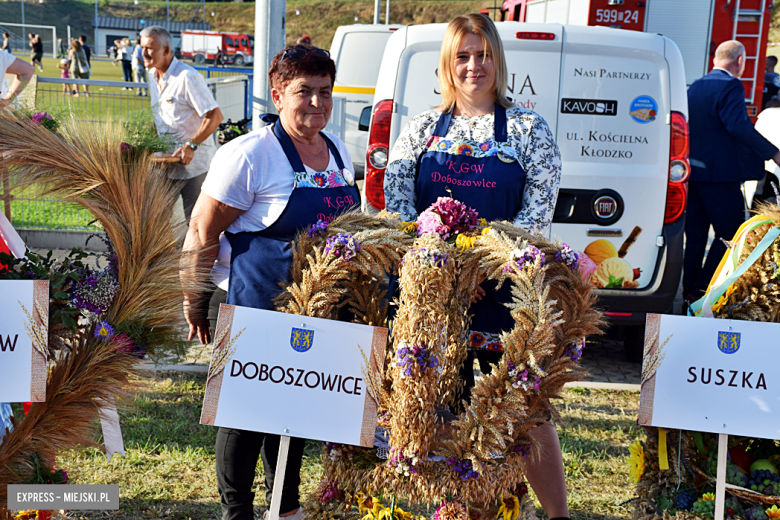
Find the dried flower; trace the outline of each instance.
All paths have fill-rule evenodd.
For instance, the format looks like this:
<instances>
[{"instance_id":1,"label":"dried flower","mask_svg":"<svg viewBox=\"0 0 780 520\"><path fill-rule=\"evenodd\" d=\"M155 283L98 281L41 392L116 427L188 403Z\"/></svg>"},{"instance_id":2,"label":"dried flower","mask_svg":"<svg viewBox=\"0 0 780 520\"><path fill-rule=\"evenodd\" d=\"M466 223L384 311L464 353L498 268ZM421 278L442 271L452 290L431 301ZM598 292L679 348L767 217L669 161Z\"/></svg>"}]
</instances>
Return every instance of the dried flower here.
<instances>
[{"instance_id":1,"label":"dried flower","mask_svg":"<svg viewBox=\"0 0 780 520\"><path fill-rule=\"evenodd\" d=\"M338 234L330 237L326 240L325 255L331 254L342 261L348 261L355 257L357 253L360 249L360 245L355 240L353 236L347 233L338 233Z\"/></svg>"},{"instance_id":2,"label":"dried flower","mask_svg":"<svg viewBox=\"0 0 780 520\"><path fill-rule=\"evenodd\" d=\"M339 489L337 484L331 480L323 480L318 487L316 493L321 503L327 504L340 499L342 495L341 491Z\"/></svg>"},{"instance_id":3,"label":"dried flower","mask_svg":"<svg viewBox=\"0 0 780 520\"><path fill-rule=\"evenodd\" d=\"M538 261L539 265L545 262L545 254L541 252L538 248L532 245L526 245L522 248L516 248L511 255L511 260L517 264L520 269L524 268L527 265L535 265ZM504 269L505 273L508 269Z\"/></svg>"},{"instance_id":4,"label":"dried flower","mask_svg":"<svg viewBox=\"0 0 780 520\"><path fill-rule=\"evenodd\" d=\"M572 361L577 362L582 356L583 351L585 346L585 340L583 339L581 343L573 343L567 346L565 352L571 357Z\"/></svg>"},{"instance_id":5,"label":"dried flower","mask_svg":"<svg viewBox=\"0 0 780 520\"><path fill-rule=\"evenodd\" d=\"M541 378L537 375L531 373L526 369L519 371L515 365L510 360L507 363L509 377L514 379L513 388L517 389L522 388L525 392L532 388L533 389L538 389L541 383Z\"/></svg>"},{"instance_id":6,"label":"dried flower","mask_svg":"<svg viewBox=\"0 0 780 520\"><path fill-rule=\"evenodd\" d=\"M513 447L512 446L512 451L526 458L528 458L530 454L530 446L527 444L520 444Z\"/></svg>"},{"instance_id":7,"label":"dried flower","mask_svg":"<svg viewBox=\"0 0 780 520\"><path fill-rule=\"evenodd\" d=\"M579 253L573 250L564 242L561 249L555 256L555 260L563 262L572 267L572 269L577 270L578 268L579 257Z\"/></svg>"},{"instance_id":8,"label":"dried flower","mask_svg":"<svg viewBox=\"0 0 780 520\"><path fill-rule=\"evenodd\" d=\"M411 474L417 474L418 472L414 467L420 459L416 456L409 457L403 454L401 450L396 448L391 448L390 453L390 457L387 463L389 465L395 467L395 471L401 476L407 477Z\"/></svg>"},{"instance_id":9,"label":"dried flower","mask_svg":"<svg viewBox=\"0 0 780 520\"><path fill-rule=\"evenodd\" d=\"M113 302L115 296L119 289L119 285L115 277L115 273L112 268L109 267L97 273L91 273L77 283L72 289L70 301L71 306L83 312L87 315L91 314L100 315L104 314L110 307Z\"/></svg>"},{"instance_id":10,"label":"dried flower","mask_svg":"<svg viewBox=\"0 0 780 520\"><path fill-rule=\"evenodd\" d=\"M335 461L342 456L342 447L340 444L328 442L325 442L325 452L331 461Z\"/></svg>"},{"instance_id":11,"label":"dried flower","mask_svg":"<svg viewBox=\"0 0 780 520\"><path fill-rule=\"evenodd\" d=\"M468 520L468 514L464 505L457 501L450 500L452 501L446 501L439 505L434 516L434 520Z\"/></svg>"},{"instance_id":12,"label":"dried flower","mask_svg":"<svg viewBox=\"0 0 780 520\"><path fill-rule=\"evenodd\" d=\"M501 505L497 514L497 519L506 520L518 520L520 513L520 502L518 498L511 494L504 495L502 492L501 497Z\"/></svg>"},{"instance_id":13,"label":"dried flower","mask_svg":"<svg viewBox=\"0 0 780 520\"><path fill-rule=\"evenodd\" d=\"M435 203L418 216L417 223L417 237L421 236L427 233L437 233L444 241L465 231L469 231L477 227L477 212L464 204L449 197L439 197Z\"/></svg>"},{"instance_id":14,"label":"dried flower","mask_svg":"<svg viewBox=\"0 0 780 520\"><path fill-rule=\"evenodd\" d=\"M325 234L327 232L329 223L320 219L314 224L311 227L308 231L308 237L312 238L317 235Z\"/></svg>"},{"instance_id":15,"label":"dried flower","mask_svg":"<svg viewBox=\"0 0 780 520\"><path fill-rule=\"evenodd\" d=\"M422 247L412 250L415 257L423 261L423 263L427 264L433 267L439 268L444 266L448 262L450 255L438 249Z\"/></svg>"},{"instance_id":16,"label":"dried flower","mask_svg":"<svg viewBox=\"0 0 780 520\"><path fill-rule=\"evenodd\" d=\"M410 347L404 346L397 351L399 360L396 365L403 368L403 374L407 377L412 377L412 370L415 365L419 366L421 375L427 368L436 368L439 363L438 359L434 356L429 356L429 350L424 345L420 346L414 345Z\"/></svg>"},{"instance_id":17,"label":"dried flower","mask_svg":"<svg viewBox=\"0 0 780 520\"><path fill-rule=\"evenodd\" d=\"M104 342L114 336L114 329L105 321L99 321L95 328L94 336Z\"/></svg>"}]
</instances>

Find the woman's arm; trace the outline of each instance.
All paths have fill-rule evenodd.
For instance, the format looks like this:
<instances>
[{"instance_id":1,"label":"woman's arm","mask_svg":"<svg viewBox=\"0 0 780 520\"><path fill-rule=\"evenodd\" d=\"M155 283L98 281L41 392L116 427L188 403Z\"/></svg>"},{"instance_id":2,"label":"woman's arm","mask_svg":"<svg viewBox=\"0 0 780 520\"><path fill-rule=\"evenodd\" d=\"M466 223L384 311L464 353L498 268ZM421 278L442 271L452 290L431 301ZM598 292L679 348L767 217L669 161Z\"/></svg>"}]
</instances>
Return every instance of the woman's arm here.
<instances>
[{"instance_id":1,"label":"woman's arm","mask_svg":"<svg viewBox=\"0 0 780 520\"><path fill-rule=\"evenodd\" d=\"M514 225L530 232L540 233L549 237L551 224L558 195L562 165L559 149L545 120L536 114L521 114L515 119L510 121L510 141L515 141L515 147L526 175L522 207L514 219Z\"/></svg>"},{"instance_id":2,"label":"woman's arm","mask_svg":"<svg viewBox=\"0 0 780 520\"><path fill-rule=\"evenodd\" d=\"M213 268L219 247L219 236L245 211L227 205L201 192L193 211L183 248L180 276L184 290L184 314L189 327L188 341L192 341L195 336L205 345L211 341L208 323L201 304L202 293L199 281Z\"/></svg>"},{"instance_id":3,"label":"woman's arm","mask_svg":"<svg viewBox=\"0 0 780 520\"><path fill-rule=\"evenodd\" d=\"M390 153L384 179L384 188L386 207L387 211L400 214L402 220L413 221L417 219L416 200L416 172L417 162L422 153L440 115L437 111L431 110L415 117L408 123L396 141Z\"/></svg>"},{"instance_id":4,"label":"woman's arm","mask_svg":"<svg viewBox=\"0 0 780 520\"><path fill-rule=\"evenodd\" d=\"M7 93L0 104L0 106L5 106L11 101L26 87L27 83L31 80L35 70L31 64L23 60L16 58L7 69L7 73L12 74L16 76L11 84Z\"/></svg>"}]
</instances>

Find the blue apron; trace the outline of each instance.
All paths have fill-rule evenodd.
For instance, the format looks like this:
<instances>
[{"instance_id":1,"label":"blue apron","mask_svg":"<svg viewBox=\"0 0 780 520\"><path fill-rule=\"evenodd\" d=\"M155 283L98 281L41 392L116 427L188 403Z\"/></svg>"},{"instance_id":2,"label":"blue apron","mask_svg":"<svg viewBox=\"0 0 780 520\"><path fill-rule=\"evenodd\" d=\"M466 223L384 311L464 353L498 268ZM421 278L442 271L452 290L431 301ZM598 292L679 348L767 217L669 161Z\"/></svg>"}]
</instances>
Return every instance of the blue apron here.
<instances>
[{"instance_id":1,"label":"blue apron","mask_svg":"<svg viewBox=\"0 0 780 520\"><path fill-rule=\"evenodd\" d=\"M418 214L423 212L440 197L451 197L475 209L480 217L488 221L501 220L512 221L521 209L526 177L526 173L518 161L517 152L508 144L506 108L495 104L494 140L483 143L445 138L452 118L452 112L442 114L424 152L417 161L416 190L416 207ZM496 292L497 282L487 281L481 284L486 293L482 300L472 305L469 311L473 315L471 327L473 332L471 346L478 349L501 350L500 342L497 342L497 333L514 328L514 322L505 303L512 302L509 283Z\"/></svg>"},{"instance_id":2,"label":"blue apron","mask_svg":"<svg viewBox=\"0 0 780 520\"><path fill-rule=\"evenodd\" d=\"M337 214L360 205L359 191L352 180L352 185L320 187L306 187L295 184L286 206L277 220L263 230L255 232L224 233L232 248L229 288L227 298L228 304L268 310L274 310L273 298L281 293L280 283L289 283L292 260L292 242L297 233L310 227L319 220L331 221ZM307 172L290 137L278 121L273 127L273 131L294 171L298 173ZM324 139L340 170L344 173L344 164L336 147L324 134L320 134Z\"/></svg>"}]
</instances>

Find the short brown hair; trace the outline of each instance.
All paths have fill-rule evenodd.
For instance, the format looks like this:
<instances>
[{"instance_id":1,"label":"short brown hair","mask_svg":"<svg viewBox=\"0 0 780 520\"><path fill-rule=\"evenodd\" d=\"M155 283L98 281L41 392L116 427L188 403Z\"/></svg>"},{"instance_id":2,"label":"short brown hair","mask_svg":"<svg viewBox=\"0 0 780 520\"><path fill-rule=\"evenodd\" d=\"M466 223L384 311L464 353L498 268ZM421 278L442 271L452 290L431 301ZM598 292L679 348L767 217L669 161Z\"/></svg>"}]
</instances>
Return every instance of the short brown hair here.
<instances>
[{"instance_id":1,"label":"short brown hair","mask_svg":"<svg viewBox=\"0 0 780 520\"><path fill-rule=\"evenodd\" d=\"M282 60L285 53L288 49L297 48L302 48L310 50L317 49L312 44L293 44L278 53L273 59L269 71L269 83L271 87L282 91L293 78L303 75L306 76L330 76L332 86L335 81L336 69L335 64L331 58L309 52L296 59L289 58Z\"/></svg>"},{"instance_id":2,"label":"short brown hair","mask_svg":"<svg viewBox=\"0 0 780 520\"><path fill-rule=\"evenodd\" d=\"M493 59L496 73L494 87L496 102L505 108L510 108L514 105L507 99L506 92L508 81L507 65L502 42L495 25L491 19L484 15L475 13L456 17L449 23L442 43L438 76L441 89L442 99L441 108L447 113L454 108L457 98L457 93L453 78L452 67L454 59L463 38L466 34L472 34L481 37L485 49Z\"/></svg>"}]
</instances>

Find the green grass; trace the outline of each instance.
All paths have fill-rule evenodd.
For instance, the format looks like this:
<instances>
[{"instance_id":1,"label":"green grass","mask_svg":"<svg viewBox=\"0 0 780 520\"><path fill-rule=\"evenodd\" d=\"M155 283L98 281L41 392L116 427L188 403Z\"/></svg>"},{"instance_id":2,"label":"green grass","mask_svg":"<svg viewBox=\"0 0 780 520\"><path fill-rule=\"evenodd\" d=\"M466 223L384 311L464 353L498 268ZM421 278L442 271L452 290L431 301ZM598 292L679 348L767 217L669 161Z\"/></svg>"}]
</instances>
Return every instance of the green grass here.
<instances>
[{"instance_id":1,"label":"green grass","mask_svg":"<svg viewBox=\"0 0 780 520\"><path fill-rule=\"evenodd\" d=\"M68 471L72 484L119 484L121 512L77 512L77 518L97 519L102 518L143 519L151 518L190 519L219 519L219 503L216 480L214 446L217 428L199 425L206 374L170 373L154 373L139 382L138 390L128 409L120 414L127 457L116 456L108 463L103 453L95 449L75 450L61 455L57 464ZM628 392L576 389L564 391L565 399L560 404L562 420L558 425L562 445L571 512L574 519L630 519L630 507L619 505L633 496L633 487L629 482L627 465L628 447L640 434L641 429L636 425L639 397L637 392ZM304 496L315 488L321 471L319 443L308 442L304 460L301 491ZM255 482L257 516L266 508L262 468L259 464Z\"/></svg>"}]
</instances>

